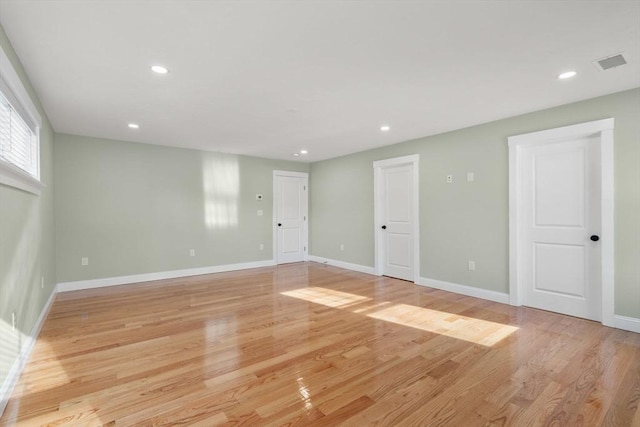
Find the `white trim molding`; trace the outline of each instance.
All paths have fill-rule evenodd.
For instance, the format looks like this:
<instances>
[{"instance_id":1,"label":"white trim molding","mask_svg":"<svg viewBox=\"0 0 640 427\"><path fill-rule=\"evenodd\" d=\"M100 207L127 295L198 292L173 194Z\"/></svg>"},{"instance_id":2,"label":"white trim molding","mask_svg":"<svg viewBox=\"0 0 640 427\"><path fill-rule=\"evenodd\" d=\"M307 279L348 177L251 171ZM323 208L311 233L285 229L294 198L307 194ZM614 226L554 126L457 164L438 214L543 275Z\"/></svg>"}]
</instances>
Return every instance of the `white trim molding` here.
<instances>
[{"instance_id":1,"label":"white trim molding","mask_svg":"<svg viewBox=\"0 0 640 427\"><path fill-rule=\"evenodd\" d=\"M640 333L640 318L636 318L619 315L614 315L614 323L613 327L620 329L637 333Z\"/></svg>"},{"instance_id":2,"label":"white trim molding","mask_svg":"<svg viewBox=\"0 0 640 427\"><path fill-rule=\"evenodd\" d=\"M58 283L57 288L58 292L64 292L105 287L160 280L224 272L274 266L276 263L272 260L250 262L206 267L151 273L103 278L80 281L66 282Z\"/></svg>"},{"instance_id":3,"label":"white trim molding","mask_svg":"<svg viewBox=\"0 0 640 427\"><path fill-rule=\"evenodd\" d=\"M384 274L384 252L383 243L384 241L381 230L383 214L383 207L380 198L382 191L382 177L383 169L390 167L408 165L412 165L413 193L411 196L413 199L413 228L412 232L413 248L413 265L414 283L418 283L420 279L420 225L419 206L420 202L419 189L420 180L419 169L419 154L415 154L405 156L381 160L373 162L374 174L374 233L375 249L374 268L375 274L379 276Z\"/></svg>"},{"instance_id":4,"label":"white trim molding","mask_svg":"<svg viewBox=\"0 0 640 427\"><path fill-rule=\"evenodd\" d=\"M1 159L0 160L0 184L10 186L33 194L39 196L42 190L45 186L43 183L17 167Z\"/></svg>"},{"instance_id":5,"label":"white trim molding","mask_svg":"<svg viewBox=\"0 0 640 427\"><path fill-rule=\"evenodd\" d=\"M509 294L501 292L484 289L466 285L459 284L433 279L421 277L417 283L419 285L446 291L467 296L478 298L505 304L509 304Z\"/></svg>"},{"instance_id":6,"label":"white trim molding","mask_svg":"<svg viewBox=\"0 0 640 427\"><path fill-rule=\"evenodd\" d=\"M10 96L14 96L14 99L9 98L9 101L13 103L14 108L20 108L19 114L27 116L38 129L42 126L42 119L38 110L28 93L22 81L13 66L9 58L1 46L0 48L0 78L5 81L6 86L11 92Z\"/></svg>"},{"instance_id":7,"label":"white trim molding","mask_svg":"<svg viewBox=\"0 0 640 427\"><path fill-rule=\"evenodd\" d=\"M544 143L552 144L570 139L591 136L599 136L599 142L601 153L601 234L605 237L601 239L601 275L602 289L601 298L602 306L601 311L602 325L615 327L614 308L615 282L614 257L614 171L613 156L614 148L613 144L614 118L609 118L590 122L514 136L508 138L509 154L509 286L510 304L517 306L522 305L522 294L520 290L521 279L519 270L520 260L519 248L520 198L520 181L519 172L521 165L521 155L523 147Z\"/></svg>"},{"instance_id":8,"label":"white trim molding","mask_svg":"<svg viewBox=\"0 0 640 427\"><path fill-rule=\"evenodd\" d=\"M309 256L309 261L324 264L341 268L354 271L374 275L376 275L375 268L373 267L350 263L338 260L331 259L312 255Z\"/></svg>"},{"instance_id":9,"label":"white trim molding","mask_svg":"<svg viewBox=\"0 0 640 427\"><path fill-rule=\"evenodd\" d=\"M0 388L0 415L1 417L23 370L31 355L33 349L43 325L52 306L58 291L54 288L35 323L29 335L23 344L19 353Z\"/></svg>"}]
</instances>

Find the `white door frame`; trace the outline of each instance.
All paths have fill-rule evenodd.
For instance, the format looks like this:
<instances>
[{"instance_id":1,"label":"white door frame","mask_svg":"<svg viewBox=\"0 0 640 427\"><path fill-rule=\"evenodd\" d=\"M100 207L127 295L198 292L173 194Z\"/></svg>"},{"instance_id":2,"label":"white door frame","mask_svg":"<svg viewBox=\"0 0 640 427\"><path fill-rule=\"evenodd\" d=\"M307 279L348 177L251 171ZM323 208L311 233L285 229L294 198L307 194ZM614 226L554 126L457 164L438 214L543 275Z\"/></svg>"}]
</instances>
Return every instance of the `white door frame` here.
<instances>
[{"instance_id":1,"label":"white door frame","mask_svg":"<svg viewBox=\"0 0 640 427\"><path fill-rule=\"evenodd\" d=\"M277 170L273 170L273 199L272 204L273 212L272 217L273 237L272 235L273 246L272 250L274 263L278 266L277 237L278 228L276 224L277 218L277 206L276 199L277 195L276 178L279 177L291 177L306 178L306 191L304 191L303 203L304 207L303 236L303 246L305 249L303 253L303 260L308 262L309 247L308 230L309 216L308 201L309 187L308 178L309 174L304 172L300 172Z\"/></svg>"},{"instance_id":2,"label":"white door frame","mask_svg":"<svg viewBox=\"0 0 640 427\"><path fill-rule=\"evenodd\" d=\"M373 162L374 172L374 226L375 248L375 274L379 276L383 275L384 256L385 250L384 245L383 232L380 227L382 226L383 210L382 198L383 184L382 174L384 168L406 165L412 165L413 193L413 215L414 221L412 232L413 245L414 283L418 283L420 276L420 240L419 225L420 221L419 212L419 154L400 157L382 160Z\"/></svg>"},{"instance_id":3,"label":"white door frame","mask_svg":"<svg viewBox=\"0 0 640 427\"><path fill-rule=\"evenodd\" d=\"M602 293L601 297L602 307L602 325L614 327L614 291L615 283L614 254L614 183L613 140L614 118L610 118L601 120L514 136L508 138L509 156L509 280L510 305L522 306L522 281L520 267L521 263L518 245L520 238L519 233L522 214L520 209L522 196L520 192L521 183L522 149L531 145L551 144L582 137L597 136L601 153L601 237Z\"/></svg>"}]
</instances>

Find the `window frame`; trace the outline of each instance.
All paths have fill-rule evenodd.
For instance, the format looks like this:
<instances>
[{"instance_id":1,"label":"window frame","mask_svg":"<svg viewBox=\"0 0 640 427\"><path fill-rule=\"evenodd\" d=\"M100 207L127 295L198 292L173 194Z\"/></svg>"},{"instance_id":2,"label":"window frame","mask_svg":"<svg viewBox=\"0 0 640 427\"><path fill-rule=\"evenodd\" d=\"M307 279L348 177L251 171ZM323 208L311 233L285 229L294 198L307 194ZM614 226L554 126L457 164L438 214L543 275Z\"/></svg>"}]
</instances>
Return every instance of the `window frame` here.
<instances>
[{"instance_id":1,"label":"window frame","mask_svg":"<svg viewBox=\"0 0 640 427\"><path fill-rule=\"evenodd\" d=\"M0 158L0 184L12 187L37 195L41 195L41 190L45 187L40 178L40 134L42 119L37 109L3 48L0 45L0 91L9 102L14 110L30 128L34 127L33 131L35 135L34 149L36 177L9 162Z\"/></svg>"}]
</instances>

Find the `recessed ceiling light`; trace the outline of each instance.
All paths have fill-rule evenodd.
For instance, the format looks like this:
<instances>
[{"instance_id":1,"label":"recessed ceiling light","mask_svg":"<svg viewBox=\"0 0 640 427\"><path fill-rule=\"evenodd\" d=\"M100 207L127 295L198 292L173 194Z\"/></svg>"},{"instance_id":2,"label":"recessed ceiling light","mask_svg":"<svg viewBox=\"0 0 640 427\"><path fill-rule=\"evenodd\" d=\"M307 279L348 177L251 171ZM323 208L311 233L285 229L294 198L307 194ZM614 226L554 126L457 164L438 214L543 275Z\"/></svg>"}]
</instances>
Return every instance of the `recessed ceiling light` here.
<instances>
[{"instance_id":1,"label":"recessed ceiling light","mask_svg":"<svg viewBox=\"0 0 640 427\"><path fill-rule=\"evenodd\" d=\"M139 125L135 123L129 123L128 126L129 128L134 129L138 129L139 127Z\"/></svg>"},{"instance_id":2,"label":"recessed ceiling light","mask_svg":"<svg viewBox=\"0 0 640 427\"><path fill-rule=\"evenodd\" d=\"M304 154L302 155L308 154L308 151L306 150L300 150L300 154Z\"/></svg>"},{"instance_id":3,"label":"recessed ceiling light","mask_svg":"<svg viewBox=\"0 0 640 427\"><path fill-rule=\"evenodd\" d=\"M559 75L558 74L558 79L568 79L573 77L577 75L576 71L566 71L568 72L564 72Z\"/></svg>"},{"instance_id":4,"label":"recessed ceiling light","mask_svg":"<svg viewBox=\"0 0 640 427\"><path fill-rule=\"evenodd\" d=\"M166 67L158 65L153 65L155 66L151 66L151 70L159 74L166 74L168 73L168 69Z\"/></svg>"},{"instance_id":5,"label":"recessed ceiling light","mask_svg":"<svg viewBox=\"0 0 640 427\"><path fill-rule=\"evenodd\" d=\"M384 132L388 131L390 130L390 126L386 125L384 125L380 127L380 130Z\"/></svg>"},{"instance_id":6,"label":"recessed ceiling light","mask_svg":"<svg viewBox=\"0 0 640 427\"><path fill-rule=\"evenodd\" d=\"M301 154L298 153L292 153L293 156L297 157Z\"/></svg>"}]
</instances>

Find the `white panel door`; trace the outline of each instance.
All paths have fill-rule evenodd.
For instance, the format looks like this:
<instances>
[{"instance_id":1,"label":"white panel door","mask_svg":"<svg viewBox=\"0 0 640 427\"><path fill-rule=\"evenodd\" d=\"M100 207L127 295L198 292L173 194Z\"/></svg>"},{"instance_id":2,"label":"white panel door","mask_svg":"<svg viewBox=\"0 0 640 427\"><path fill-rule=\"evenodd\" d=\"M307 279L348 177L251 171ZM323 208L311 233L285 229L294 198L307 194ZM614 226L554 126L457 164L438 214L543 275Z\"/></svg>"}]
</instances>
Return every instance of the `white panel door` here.
<instances>
[{"instance_id":1,"label":"white panel door","mask_svg":"<svg viewBox=\"0 0 640 427\"><path fill-rule=\"evenodd\" d=\"M414 281L413 226L413 214L414 210L413 203L413 165L403 165L401 166L382 168L382 211L383 261L383 274L394 277Z\"/></svg>"},{"instance_id":2,"label":"white panel door","mask_svg":"<svg viewBox=\"0 0 640 427\"><path fill-rule=\"evenodd\" d=\"M522 255L523 304L529 306L594 320L601 320L601 247L599 241L600 235L600 157L598 137L594 136L553 143L545 143L524 148L522 152L521 187L522 195L522 213L520 250Z\"/></svg>"},{"instance_id":3,"label":"white panel door","mask_svg":"<svg viewBox=\"0 0 640 427\"><path fill-rule=\"evenodd\" d=\"M306 174L292 175L274 175L274 196L275 212L276 264L304 261L306 257L307 245L307 183L308 179Z\"/></svg>"}]
</instances>

